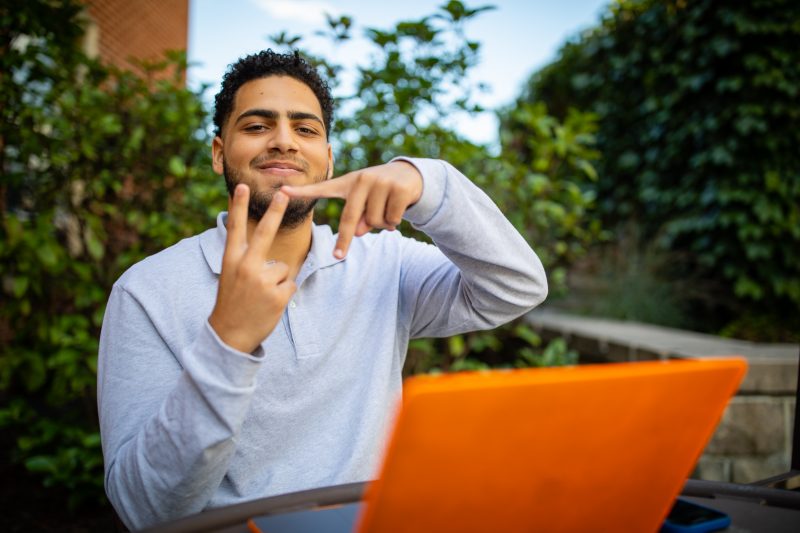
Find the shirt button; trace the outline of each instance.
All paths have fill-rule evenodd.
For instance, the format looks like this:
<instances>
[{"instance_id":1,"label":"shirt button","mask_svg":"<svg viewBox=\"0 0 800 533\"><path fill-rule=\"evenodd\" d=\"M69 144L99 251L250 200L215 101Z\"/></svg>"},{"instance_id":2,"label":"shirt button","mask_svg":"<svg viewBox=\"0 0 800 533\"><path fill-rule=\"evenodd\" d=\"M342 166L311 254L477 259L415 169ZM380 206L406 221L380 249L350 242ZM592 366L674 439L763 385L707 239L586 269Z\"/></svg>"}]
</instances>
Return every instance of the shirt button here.
<instances>
[{"instance_id":1,"label":"shirt button","mask_svg":"<svg viewBox=\"0 0 800 533\"><path fill-rule=\"evenodd\" d=\"M295 301L291 300L289 304L289 307L293 309L296 308L296 304Z\"/></svg>"}]
</instances>

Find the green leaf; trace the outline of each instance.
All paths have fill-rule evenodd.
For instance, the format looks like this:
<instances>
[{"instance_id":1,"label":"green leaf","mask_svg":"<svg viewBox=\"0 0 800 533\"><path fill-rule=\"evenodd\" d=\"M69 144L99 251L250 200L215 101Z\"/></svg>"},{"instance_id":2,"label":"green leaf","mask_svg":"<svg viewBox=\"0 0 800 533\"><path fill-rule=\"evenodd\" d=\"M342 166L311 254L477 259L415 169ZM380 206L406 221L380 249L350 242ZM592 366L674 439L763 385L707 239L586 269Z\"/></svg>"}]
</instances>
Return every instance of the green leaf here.
<instances>
[{"instance_id":1,"label":"green leaf","mask_svg":"<svg viewBox=\"0 0 800 533\"><path fill-rule=\"evenodd\" d=\"M93 432L82 437L81 442L84 447L89 448L95 448L101 446L101 437L99 432Z\"/></svg>"},{"instance_id":2,"label":"green leaf","mask_svg":"<svg viewBox=\"0 0 800 533\"><path fill-rule=\"evenodd\" d=\"M748 297L757 300L763 297L765 291L755 281L748 277L744 276L740 276L736 281L735 286L735 292L737 296L744 297Z\"/></svg>"},{"instance_id":3,"label":"green leaf","mask_svg":"<svg viewBox=\"0 0 800 533\"><path fill-rule=\"evenodd\" d=\"M105 253L105 248L102 242L97 237L93 231L87 226L84 232L84 238L89 255L95 260L98 260L102 259Z\"/></svg>"},{"instance_id":4,"label":"green leaf","mask_svg":"<svg viewBox=\"0 0 800 533\"><path fill-rule=\"evenodd\" d=\"M58 465L54 458L49 456L35 456L25 460L25 466L30 472L39 473L52 473L57 471Z\"/></svg>"},{"instance_id":5,"label":"green leaf","mask_svg":"<svg viewBox=\"0 0 800 533\"><path fill-rule=\"evenodd\" d=\"M12 293L15 298L21 298L25 293L29 285L29 278L20 276L18 276L13 278L12 285Z\"/></svg>"},{"instance_id":6,"label":"green leaf","mask_svg":"<svg viewBox=\"0 0 800 533\"><path fill-rule=\"evenodd\" d=\"M46 242L37 247L36 254L43 265L49 268L54 268L58 263L58 246L50 242Z\"/></svg>"},{"instance_id":7,"label":"green leaf","mask_svg":"<svg viewBox=\"0 0 800 533\"><path fill-rule=\"evenodd\" d=\"M460 335L449 337L448 342L449 353L454 357L460 357L465 353L466 349L466 345L464 341L464 337Z\"/></svg>"},{"instance_id":8,"label":"green leaf","mask_svg":"<svg viewBox=\"0 0 800 533\"><path fill-rule=\"evenodd\" d=\"M173 175L177 177L185 177L187 170L184 160L178 156L172 156L169 161L168 166L169 172Z\"/></svg>"},{"instance_id":9,"label":"green leaf","mask_svg":"<svg viewBox=\"0 0 800 533\"><path fill-rule=\"evenodd\" d=\"M516 326L513 331L514 335L523 340L529 345L534 347L538 347L541 343L541 338L530 326L521 323Z\"/></svg>"}]
</instances>

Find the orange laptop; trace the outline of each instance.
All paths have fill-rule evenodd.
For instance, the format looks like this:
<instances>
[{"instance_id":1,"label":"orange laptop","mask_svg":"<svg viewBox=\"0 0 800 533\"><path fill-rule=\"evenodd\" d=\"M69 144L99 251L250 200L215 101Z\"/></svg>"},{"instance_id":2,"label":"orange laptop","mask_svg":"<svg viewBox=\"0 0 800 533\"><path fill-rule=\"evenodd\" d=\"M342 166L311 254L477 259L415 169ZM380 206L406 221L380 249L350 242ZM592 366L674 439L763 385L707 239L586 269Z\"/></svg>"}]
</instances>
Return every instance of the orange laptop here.
<instances>
[{"instance_id":1,"label":"orange laptop","mask_svg":"<svg viewBox=\"0 0 800 533\"><path fill-rule=\"evenodd\" d=\"M747 364L740 358L596 365L562 368L498 371L415 377L406 381L402 405L378 480L369 487L356 525L359 532L448 531L470 532L507 531L628 531L657 532L713 432L727 403L745 374Z\"/></svg>"}]
</instances>

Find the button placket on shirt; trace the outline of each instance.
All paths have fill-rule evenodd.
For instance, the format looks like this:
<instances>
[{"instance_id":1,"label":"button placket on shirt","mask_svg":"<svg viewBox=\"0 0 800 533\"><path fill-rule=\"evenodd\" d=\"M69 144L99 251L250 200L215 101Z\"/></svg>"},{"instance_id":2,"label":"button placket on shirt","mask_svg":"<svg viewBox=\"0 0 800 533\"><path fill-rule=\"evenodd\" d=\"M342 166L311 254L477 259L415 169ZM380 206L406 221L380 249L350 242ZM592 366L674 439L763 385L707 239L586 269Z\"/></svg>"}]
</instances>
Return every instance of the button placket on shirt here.
<instances>
[{"instance_id":1,"label":"button placket on shirt","mask_svg":"<svg viewBox=\"0 0 800 533\"><path fill-rule=\"evenodd\" d=\"M314 322L312 316L308 316L305 311L307 306L303 306L304 281L313 274L313 260L309 260L303 267L297 279L298 287L297 291L287 306L286 312L292 339L298 360L322 355Z\"/></svg>"}]
</instances>

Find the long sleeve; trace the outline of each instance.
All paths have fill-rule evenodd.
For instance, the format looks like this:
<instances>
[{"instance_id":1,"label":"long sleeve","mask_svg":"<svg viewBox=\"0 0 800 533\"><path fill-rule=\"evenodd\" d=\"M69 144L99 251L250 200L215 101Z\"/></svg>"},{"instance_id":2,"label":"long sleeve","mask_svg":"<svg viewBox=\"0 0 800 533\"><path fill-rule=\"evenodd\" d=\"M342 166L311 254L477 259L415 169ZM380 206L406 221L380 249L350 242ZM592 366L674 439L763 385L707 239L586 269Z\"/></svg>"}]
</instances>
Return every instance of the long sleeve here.
<instances>
[{"instance_id":1,"label":"long sleeve","mask_svg":"<svg viewBox=\"0 0 800 533\"><path fill-rule=\"evenodd\" d=\"M411 337L450 335L476 329L490 329L518 317L542 302L547 294L547 281L543 267L536 254L488 196L451 165L442 160L404 159L417 167L423 176L424 188L420 201L406 211L405 218L433 239L436 246L421 246L409 240L404 256L401 286L406 312L412 314L410 332Z\"/></svg>"},{"instance_id":2,"label":"long sleeve","mask_svg":"<svg viewBox=\"0 0 800 533\"><path fill-rule=\"evenodd\" d=\"M126 525L136 529L168 519L201 511L208 503L226 472L235 447L235 440L250 404L255 384L255 375L260 364L257 358L233 351L225 346L205 321L184 353L174 354L165 339L175 334L158 330L169 322L157 317L151 317L141 303L118 283L114 288L107 307L101 336L98 375L98 398L106 468L105 484L108 496Z\"/></svg>"}]
</instances>

